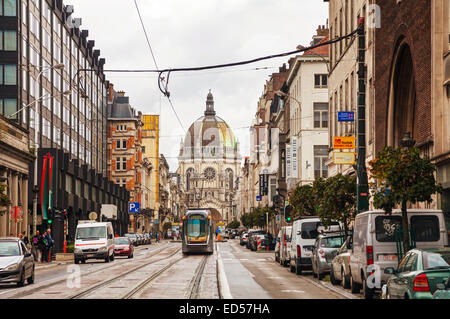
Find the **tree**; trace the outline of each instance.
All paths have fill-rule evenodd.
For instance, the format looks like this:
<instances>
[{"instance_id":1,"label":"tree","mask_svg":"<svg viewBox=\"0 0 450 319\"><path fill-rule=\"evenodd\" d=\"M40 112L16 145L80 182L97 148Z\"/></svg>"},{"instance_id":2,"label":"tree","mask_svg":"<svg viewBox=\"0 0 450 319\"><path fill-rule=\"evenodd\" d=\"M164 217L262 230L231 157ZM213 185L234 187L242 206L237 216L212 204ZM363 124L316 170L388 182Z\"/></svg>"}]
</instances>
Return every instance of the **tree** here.
<instances>
[{"instance_id":1,"label":"tree","mask_svg":"<svg viewBox=\"0 0 450 319\"><path fill-rule=\"evenodd\" d=\"M357 200L356 187L356 177L347 175L338 174L327 179L323 191L320 201L319 216L324 226L330 226L332 221L340 221L344 226L345 234L348 235L348 225L351 220L355 218L357 211L356 204Z\"/></svg>"},{"instance_id":2,"label":"tree","mask_svg":"<svg viewBox=\"0 0 450 319\"><path fill-rule=\"evenodd\" d=\"M234 220L228 224L227 227L228 228L233 229L237 229L240 225L242 223L238 222L240 221Z\"/></svg>"},{"instance_id":3,"label":"tree","mask_svg":"<svg viewBox=\"0 0 450 319\"><path fill-rule=\"evenodd\" d=\"M371 177L377 181L377 186L374 192L373 190L374 206L384 210L387 214L391 214L394 207L401 204L402 212L402 225L404 233L404 246L408 249L408 233L407 202L411 203L424 202L431 203L433 194L442 192L442 187L436 183L435 176L436 167L429 158L421 158L420 151L416 148L398 148L386 147L378 154L376 158L369 163L369 170Z\"/></svg>"},{"instance_id":4,"label":"tree","mask_svg":"<svg viewBox=\"0 0 450 319\"><path fill-rule=\"evenodd\" d=\"M310 185L303 185L301 186L297 186L289 200L294 208L294 219L303 216L314 216L316 213L316 205L314 195L314 188Z\"/></svg>"},{"instance_id":5,"label":"tree","mask_svg":"<svg viewBox=\"0 0 450 319\"><path fill-rule=\"evenodd\" d=\"M253 223L251 213L247 213L249 214L243 214L241 217L241 222L246 228L250 228L253 227Z\"/></svg>"},{"instance_id":6,"label":"tree","mask_svg":"<svg viewBox=\"0 0 450 319\"><path fill-rule=\"evenodd\" d=\"M10 199L9 198L5 193L7 186L6 184L0 184L0 216L4 214L8 210L1 210L2 207L7 208L11 203Z\"/></svg>"}]
</instances>

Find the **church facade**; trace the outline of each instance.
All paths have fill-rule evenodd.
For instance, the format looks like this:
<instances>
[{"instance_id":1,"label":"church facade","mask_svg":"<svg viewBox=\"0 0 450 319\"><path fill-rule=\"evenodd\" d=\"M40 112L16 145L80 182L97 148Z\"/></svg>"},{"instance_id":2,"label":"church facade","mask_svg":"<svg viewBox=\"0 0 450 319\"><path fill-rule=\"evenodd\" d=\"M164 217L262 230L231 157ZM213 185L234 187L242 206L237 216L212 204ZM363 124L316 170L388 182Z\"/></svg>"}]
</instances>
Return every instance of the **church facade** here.
<instances>
[{"instance_id":1,"label":"church facade","mask_svg":"<svg viewBox=\"0 0 450 319\"><path fill-rule=\"evenodd\" d=\"M232 130L226 122L215 114L213 94L209 92L206 102L206 109L203 116L197 119L190 127L180 146L179 163L178 171L181 176L181 186L186 197L188 208L207 208L211 210L214 220L228 223L237 218L239 179L241 156L239 150L239 144Z\"/></svg>"}]
</instances>

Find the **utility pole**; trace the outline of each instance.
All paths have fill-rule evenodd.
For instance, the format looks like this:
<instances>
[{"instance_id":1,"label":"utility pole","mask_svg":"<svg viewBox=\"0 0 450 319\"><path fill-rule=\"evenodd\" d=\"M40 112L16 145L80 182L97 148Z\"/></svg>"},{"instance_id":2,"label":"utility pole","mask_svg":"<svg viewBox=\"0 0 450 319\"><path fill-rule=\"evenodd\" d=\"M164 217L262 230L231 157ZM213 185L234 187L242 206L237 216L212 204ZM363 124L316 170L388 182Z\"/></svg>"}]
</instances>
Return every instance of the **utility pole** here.
<instances>
[{"instance_id":1,"label":"utility pole","mask_svg":"<svg viewBox=\"0 0 450 319\"><path fill-rule=\"evenodd\" d=\"M358 118L357 127L358 155L357 162L357 207L358 213L359 213L369 210L368 194L369 190L368 183L368 176L365 162L366 160L366 95L366 76L365 53L366 48L365 45L366 40L365 31L365 18L361 17L358 22L358 81L359 85L358 90L358 107L357 114Z\"/></svg>"}]
</instances>

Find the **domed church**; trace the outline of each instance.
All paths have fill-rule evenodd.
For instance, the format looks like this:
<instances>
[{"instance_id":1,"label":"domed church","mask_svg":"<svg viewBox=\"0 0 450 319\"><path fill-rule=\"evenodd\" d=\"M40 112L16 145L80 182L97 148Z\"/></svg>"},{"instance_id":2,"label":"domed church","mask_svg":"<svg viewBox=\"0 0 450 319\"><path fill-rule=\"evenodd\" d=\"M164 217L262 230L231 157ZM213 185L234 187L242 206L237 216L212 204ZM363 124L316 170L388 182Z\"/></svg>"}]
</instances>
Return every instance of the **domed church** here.
<instances>
[{"instance_id":1,"label":"domed church","mask_svg":"<svg viewBox=\"0 0 450 319\"><path fill-rule=\"evenodd\" d=\"M239 150L239 143L229 125L221 118L217 116L214 107L214 99L211 91L207 94L205 114L197 119L190 127L180 146L179 163L178 171L181 175L183 191L187 194L188 208L211 208L214 220L229 223L237 217L237 198L241 156Z\"/></svg>"}]
</instances>

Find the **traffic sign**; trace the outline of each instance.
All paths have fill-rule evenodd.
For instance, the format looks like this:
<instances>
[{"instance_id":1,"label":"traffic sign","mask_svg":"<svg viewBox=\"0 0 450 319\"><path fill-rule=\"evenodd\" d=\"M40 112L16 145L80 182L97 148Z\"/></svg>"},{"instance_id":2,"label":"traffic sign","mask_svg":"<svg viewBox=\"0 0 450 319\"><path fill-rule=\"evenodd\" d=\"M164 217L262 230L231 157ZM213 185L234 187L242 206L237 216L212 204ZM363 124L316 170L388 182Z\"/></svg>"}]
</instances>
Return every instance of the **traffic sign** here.
<instances>
[{"instance_id":1,"label":"traffic sign","mask_svg":"<svg viewBox=\"0 0 450 319\"><path fill-rule=\"evenodd\" d=\"M338 122L354 122L355 118L355 113L353 112L338 112Z\"/></svg>"},{"instance_id":2,"label":"traffic sign","mask_svg":"<svg viewBox=\"0 0 450 319\"><path fill-rule=\"evenodd\" d=\"M256 197L256 201L260 202L261 200L262 202L262 196L261 195L257 195Z\"/></svg>"},{"instance_id":3,"label":"traffic sign","mask_svg":"<svg viewBox=\"0 0 450 319\"><path fill-rule=\"evenodd\" d=\"M140 206L139 202L130 202L129 205L129 213L139 213L140 211Z\"/></svg>"}]
</instances>

